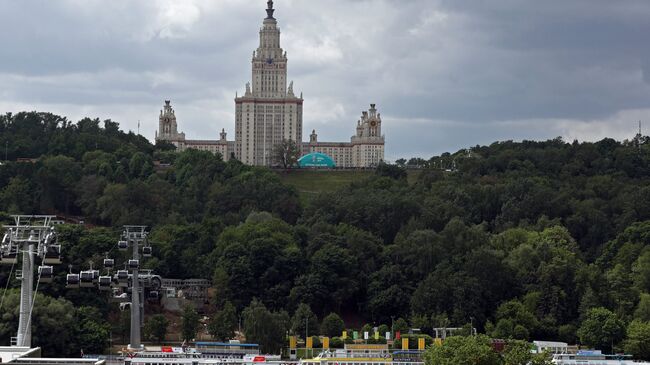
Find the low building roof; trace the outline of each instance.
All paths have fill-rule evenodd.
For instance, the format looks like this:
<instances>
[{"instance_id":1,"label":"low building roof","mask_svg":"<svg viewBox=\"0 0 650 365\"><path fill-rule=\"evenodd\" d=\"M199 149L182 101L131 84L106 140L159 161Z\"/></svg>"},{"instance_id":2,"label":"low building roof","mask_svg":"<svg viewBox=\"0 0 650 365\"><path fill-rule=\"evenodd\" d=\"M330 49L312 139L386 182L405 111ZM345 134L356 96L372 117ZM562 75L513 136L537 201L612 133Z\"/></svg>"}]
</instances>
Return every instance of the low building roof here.
<instances>
[{"instance_id":1,"label":"low building roof","mask_svg":"<svg viewBox=\"0 0 650 365\"><path fill-rule=\"evenodd\" d=\"M302 157L298 160L299 166L305 168L313 167L328 168L334 168L336 165L333 159L329 156L323 153L317 152L314 152L307 154Z\"/></svg>"}]
</instances>

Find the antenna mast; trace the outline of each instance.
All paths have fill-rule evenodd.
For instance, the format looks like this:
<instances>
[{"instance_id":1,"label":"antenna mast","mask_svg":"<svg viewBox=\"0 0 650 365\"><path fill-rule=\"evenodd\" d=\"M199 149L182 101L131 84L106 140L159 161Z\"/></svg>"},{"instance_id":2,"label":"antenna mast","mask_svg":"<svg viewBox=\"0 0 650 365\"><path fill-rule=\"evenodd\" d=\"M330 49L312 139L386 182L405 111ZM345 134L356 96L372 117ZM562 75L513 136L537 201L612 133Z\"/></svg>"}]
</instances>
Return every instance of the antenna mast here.
<instances>
[{"instance_id":1,"label":"antenna mast","mask_svg":"<svg viewBox=\"0 0 650 365\"><path fill-rule=\"evenodd\" d=\"M639 153L641 152L642 138L643 140L642 133L642 123L640 119L638 123L639 124L639 128L638 133L636 137L636 141L638 149L639 149Z\"/></svg>"}]
</instances>

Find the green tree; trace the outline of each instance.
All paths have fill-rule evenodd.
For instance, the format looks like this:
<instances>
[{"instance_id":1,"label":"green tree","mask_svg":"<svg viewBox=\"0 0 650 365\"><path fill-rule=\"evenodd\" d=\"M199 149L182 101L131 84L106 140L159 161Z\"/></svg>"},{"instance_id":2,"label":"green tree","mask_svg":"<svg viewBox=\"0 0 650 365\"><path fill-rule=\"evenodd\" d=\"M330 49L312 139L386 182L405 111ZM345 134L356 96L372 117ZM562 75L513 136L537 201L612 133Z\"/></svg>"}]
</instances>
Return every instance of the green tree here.
<instances>
[{"instance_id":1,"label":"green tree","mask_svg":"<svg viewBox=\"0 0 650 365\"><path fill-rule=\"evenodd\" d=\"M134 154L129 162L129 173L132 178L145 178L149 176L153 171L153 164L151 160L151 157L141 152L139 152Z\"/></svg>"},{"instance_id":2,"label":"green tree","mask_svg":"<svg viewBox=\"0 0 650 365\"><path fill-rule=\"evenodd\" d=\"M389 322L392 316L405 314L408 308L411 288L407 285L408 281L401 269L398 265L387 265L382 267L377 271L370 274L367 293L368 298L367 305L367 311L371 314L371 318L375 320Z\"/></svg>"},{"instance_id":3,"label":"green tree","mask_svg":"<svg viewBox=\"0 0 650 365\"><path fill-rule=\"evenodd\" d=\"M160 314L156 314L149 318L145 325L145 332L148 338L158 343L162 343L165 339L167 332L169 322L164 315Z\"/></svg>"},{"instance_id":4,"label":"green tree","mask_svg":"<svg viewBox=\"0 0 650 365\"><path fill-rule=\"evenodd\" d=\"M377 165L375 173L379 176L387 177L398 180L406 179L407 175L406 169L398 165L392 165L381 162Z\"/></svg>"},{"instance_id":5,"label":"green tree","mask_svg":"<svg viewBox=\"0 0 650 365\"><path fill-rule=\"evenodd\" d=\"M632 267L633 277L634 283L637 289L642 292L650 292L650 249L646 249L644 253L636 260Z\"/></svg>"},{"instance_id":6,"label":"green tree","mask_svg":"<svg viewBox=\"0 0 650 365\"><path fill-rule=\"evenodd\" d=\"M196 335L200 325L199 320L199 316L195 308L190 305L188 305L183 308L181 319L182 323L181 324L182 338L187 341L192 341Z\"/></svg>"},{"instance_id":7,"label":"green tree","mask_svg":"<svg viewBox=\"0 0 650 365\"><path fill-rule=\"evenodd\" d=\"M530 350L530 346L527 342L521 341L509 341L506 345L502 354L503 360L504 365L527 365L531 361L532 355Z\"/></svg>"},{"instance_id":8,"label":"green tree","mask_svg":"<svg viewBox=\"0 0 650 365\"><path fill-rule=\"evenodd\" d=\"M393 331L396 332L406 333L409 329L409 327L408 323L405 319L401 318L399 318L393 322Z\"/></svg>"},{"instance_id":9,"label":"green tree","mask_svg":"<svg viewBox=\"0 0 650 365\"><path fill-rule=\"evenodd\" d=\"M321 334L325 336L333 337L337 336L341 336L343 331L345 330L345 326L344 322L341 317L337 314L332 312L323 318L321 326Z\"/></svg>"},{"instance_id":10,"label":"green tree","mask_svg":"<svg viewBox=\"0 0 650 365\"><path fill-rule=\"evenodd\" d=\"M535 354L531 353L531 347L529 343L524 341L508 341L502 354L503 364L506 365L551 365L553 364L551 356L545 353L539 354Z\"/></svg>"},{"instance_id":11,"label":"green tree","mask_svg":"<svg viewBox=\"0 0 650 365\"><path fill-rule=\"evenodd\" d=\"M634 320L629 325L627 329L627 338L625 341L624 346L625 352L633 355L635 359L646 360L650 360L650 322L646 321Z\"/></svg>"},{"instance_id":12,"label":"green tree","mask_svg":"<svg viewBox=\"0 0 650 365\"><path fill-rule=\"evenodd\" d=\"M224 307L212 317L208 324L208 332L216 339L225 341L233 337L235 328L237 327L237 317L236 310L232 303L227 301L223 306Z\"/></svg>"},{"instance_id":13,"label":"green tree","mask_svg":"<svg viewBox=\"0 0 650 365\"><path fill-rule=\"evenodd\" d=\"M634 313L634 318L646 322L650 322L650 294L646 293L642 293L640 296L640 300Z\"/></svg>"},{"instance_id":14,"label":"green tree","mask_svg":"<svg viewBox=\"0 0 650 365\"><path fill-rule=\"evenodd\" d=\"M72 158L60 155L45 158L42 163L42 167L38 172L41 195L41 209L55 209L69 214L75 196L74 192L76 184L79 180L81 175L81 171L79 163Z\"/></svg>"},{"instance_id":15,"label":"green tree","mask_svg":"<svg viewBox=\"0 0 650 365\"><path fill-rule=\"evenodd\" d=\"M15 214L27 214L32 212L33 208L33 201L32 194L30 194L30 181L20 176L10 178L8 184L2 189L0 189L0 204L3 206L5 211Z\"/></svg>"},{"instance_id":16,"label":"green tree","mask_svg":"<svg viewBox=\"0 0 650 365\"><path fill-rule=\"evenodd\" d=\"M496 315L496 326L490 335L495 338L527 340L531 331L535 331L539 325L538 321L534 314L529 311L520 301L512 300L502 304L497 308Z\"/></svg>"},{"instance_id":17,"label":"green tree","mask_svg":"<svg viewBox=\"0 0 650 365\"><path fill-rule=\"evenodd\" d=\"M590 310L578 330L578 335L582 343L600 350L613 350L614 345L622 339L625 331L623 322L611 311L602 307L598 307Z\"/></svg>"},{"instance_id":18,"label":"green tree","mask_svg":"<svg viewBox=\"0 0 650 365\"><path fill-rule=\"evenodd\" d=\"M75 315L76 319L75 323L77 327L77 332L75 337L78 342L80 347L87 353L94 354L103 354L108 345L108 342L110 334L110 325L103 319L103 315L97 308L84 306L77 309Z\"/></svg>"},{"instance_id":19,"label":"green tree","mask_svg":"<svg viewBox=\"0 0 650 365\"><path fill-rule=\"evenodd\" d=\"M550 354L546 353L542 353L540 354L534 354L531 359L531 361L528 365L552 365L555 363L552 361L552 357Z\"/></svg>"},{"instance_id":20,"label":"green tree","mask_svg":"<svg viewBox=\"0 0 650 365\"><path fill-rule=\"evenodd\" d=\"M214 275L214 283L223 298L232 302L238 310L243 309L256 296L271 309L285 308L293 280L300 271L304 261L297 246L294 228L281 220L276 218L267 221L251 222L226 228L219 236L211 256L213 261L217 263Z\"/></svg>"},{"instance_id":21,"label":"green tree","mask_svg":"<svg viewBox=\"0 0 650 365\"><path fill-rule=\"evenodd\" d=\"M301 154L301 150L297 143L289 139L285 139L273 147L272 154L273 161L276 165L286 169L296 166Z\"/></svg>"},{"instance_id":22,"label":"green tree","mask_svg":"<svg viewBox=\"0 0 650 365\"><path fill-rule=\"evenodd\" d=\"M214 271L212 277L212 286L214 293L212 298L212 302L218 307L220 307L224 305L226 301L226 296L228 293L228 274L225 269L221 267L217 267Z\"/></svg>"},{"instance_id":23,"label":"green tree","mask_svg":"<svg viewBox=\"0 0 650 365\"><path fill-rule=\"evenodd\" d=\"M284 343L289 320L287 313L272 313L260 302L255 298L250 304L242 313L244 322L244 331L247 341L259 344L261 353L266 353L279 354Z\"/></svg>"},{"instance_id":24,"label":"green tree","mask_svg":"<svg viewBox=\"0 0 650 365\"><path fill-rule=\"evenodd\" d=\"M386 333L391 331L391 330L389 326L385 324L382 324L378 326L378 331L380 335L381 336L385 336Z\"/></svg>"},{"instance_id":25,"label":"green tree","mask_svg":"<svg viewBox=\"0 0 650 365\"><path fill-rule=\"evenodd\" d=\"M291 320L291 328L293 333L297 335L302 336L308 335L309 336L318 335L319 328L319 324L317 316L316 316L308 305L304 303L298 304L298 306Z\"/></svg>"},{"instance_id":26,"label":"green tree","mask_svg":"<svg viewBox=\"0 0 650 365\"><path fill-rule=\"evenodd\" d=\"M491 345L491 339L484 335L463 337L459 336L448 337L441 346L431 346L425 351L424 358L426 365L501 365L501 358L493 349Z\"/></svg>"},{"instance_id":27,"label":"green tree","mask_svg":"<svg viewBox=\"0 0 650 365\"><path fill-rule=\"evenodd\" d=\"M44 354L58 354L62 356L69 356L78 355L80 343L76 335L79 329L76 322L77 314L72 303L62 297L57 299L38 293L35 299L32 321L32 346L40 346ZM20 289L10 289L6 294L0 313L0 340L4 343L10 343L10 339L15 333L18 326L20 293ZM89 326L84 326L84 329L89 329Z\"/></svg>"}]
</instances>

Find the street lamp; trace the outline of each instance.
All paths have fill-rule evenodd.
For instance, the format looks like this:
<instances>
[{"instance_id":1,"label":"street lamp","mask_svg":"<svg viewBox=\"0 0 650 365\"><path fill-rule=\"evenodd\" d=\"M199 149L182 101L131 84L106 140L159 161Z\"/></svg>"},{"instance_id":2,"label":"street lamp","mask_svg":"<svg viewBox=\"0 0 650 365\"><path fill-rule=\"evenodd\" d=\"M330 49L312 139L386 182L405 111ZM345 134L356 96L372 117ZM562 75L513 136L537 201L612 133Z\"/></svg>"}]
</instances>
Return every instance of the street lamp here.
<instances>
[{"instance_id":1,"label":"street lamp","mask_svg":"<svg viewBox=\"0 0 650 365\"><path fill-rule=\"evenodd\" d=\"M473 324L474 317L470 317L470 336L474 335L475 334Z\"/></svg>"}]
</instances>

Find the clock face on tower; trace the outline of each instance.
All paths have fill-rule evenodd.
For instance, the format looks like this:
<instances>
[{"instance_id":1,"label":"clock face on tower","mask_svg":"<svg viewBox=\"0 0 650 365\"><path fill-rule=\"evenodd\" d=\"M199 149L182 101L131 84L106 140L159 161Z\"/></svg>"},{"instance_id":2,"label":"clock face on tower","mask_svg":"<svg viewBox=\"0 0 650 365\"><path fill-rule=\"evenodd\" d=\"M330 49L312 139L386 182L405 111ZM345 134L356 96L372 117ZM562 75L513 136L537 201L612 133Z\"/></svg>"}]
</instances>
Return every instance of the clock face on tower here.
<instances>
[{"instance_id":1,"label":"clock face on tower","mask_svg":"<svg viewBox=\"0 0 650 365\"><path fill-rule=\"evenodd\" d=\"M273 64L273 60L272 58L268 58L266 62L268 62L266 63L270 65Z\"/></svg>"},{"instance_id":2,"label":"clock face on tower","mask_svg":"<svg viewBox=\"0 0 650 365\"><path fill-rule=\"evenodd\" d=\"M377 122L375 121L371 121L371 123L370 123L372 127L376 127L377 126Z\"/></svg>"}]
</instances>

